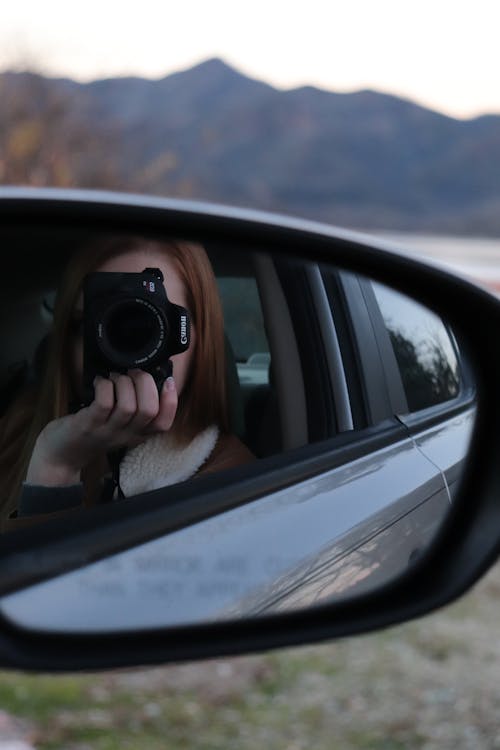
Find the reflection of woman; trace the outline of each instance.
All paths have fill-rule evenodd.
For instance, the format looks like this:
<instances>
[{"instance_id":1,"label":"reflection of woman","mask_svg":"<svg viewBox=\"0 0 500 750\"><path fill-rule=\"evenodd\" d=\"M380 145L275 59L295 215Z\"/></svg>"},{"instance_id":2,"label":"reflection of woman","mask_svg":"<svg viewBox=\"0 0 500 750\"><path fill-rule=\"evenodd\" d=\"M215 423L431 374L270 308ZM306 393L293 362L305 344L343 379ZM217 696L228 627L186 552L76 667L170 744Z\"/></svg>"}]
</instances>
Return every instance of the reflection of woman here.
<instances>
[{"instance_id":1,"label":"reflection of woman","mask_svg":"<svg viewBox=\"0 0 500 750\"><path fill-rule=\"evenodd\" d=\"M223 317L215 280L209 260L201 246L179 241L160 242L137 238L114 238L101 241L79 253L71 262L59 290L43 376L35 392L27 393L13 405L3 420L0 433L0 479L5 500L4 515L34 515L102 502L110 491L108 454L117 449L127 449L119 467L119 489L127 496L181 481L200 473L227 468L253 459L250 452L228 429L225 369ZM147 267L158 267L162 272L169 301L188 309L191 317L191 344L186 352L172 356L173 376L165 381L160 393L151 375L141 370L132 370L125 374L110 373L109 378L97 377L94 383L95 400L88 406L71 412L70 404L81 401L83 358L82 322L83 308L82 283L90 271L141 272Z\"/></svg>"}]
</instances>

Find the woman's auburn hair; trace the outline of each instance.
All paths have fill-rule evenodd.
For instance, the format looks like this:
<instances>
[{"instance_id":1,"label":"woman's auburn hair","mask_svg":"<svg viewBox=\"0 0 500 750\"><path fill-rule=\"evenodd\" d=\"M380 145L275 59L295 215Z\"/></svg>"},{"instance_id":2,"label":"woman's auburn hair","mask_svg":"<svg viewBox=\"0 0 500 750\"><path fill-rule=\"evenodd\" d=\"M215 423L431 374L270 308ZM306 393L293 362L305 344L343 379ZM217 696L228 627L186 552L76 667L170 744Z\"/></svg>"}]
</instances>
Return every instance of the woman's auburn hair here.
<instances>
[{"instance_id":1,"label":"woman's auburn hair","mask_svg":"<svg viewBox=\"0 0 500 750\"><path fill-rule=\"evenodd\" d=\"M70 260L59 286L54 311L53 323L47 344L46 364L40 384L27 390L10 407L0 423L0 484L4 518L16 507L21 486L25 476L38 435L49 422L69 414L76 395L72 388L71 353L72 316L77 299L82 290L85 276L110 258L135 252L148 252L163 253L175 266L185 286L187 305L196 334L196 343L186 383L180 397L172 431L180 446L188 443L200 432L215 423L222 432L229 432L226 381L225 345L223 312L213 269L204 248L199 244L181 240L161 240L130 236L111 236L101 238L85 246Z\"/></svg>"}]
</instances>

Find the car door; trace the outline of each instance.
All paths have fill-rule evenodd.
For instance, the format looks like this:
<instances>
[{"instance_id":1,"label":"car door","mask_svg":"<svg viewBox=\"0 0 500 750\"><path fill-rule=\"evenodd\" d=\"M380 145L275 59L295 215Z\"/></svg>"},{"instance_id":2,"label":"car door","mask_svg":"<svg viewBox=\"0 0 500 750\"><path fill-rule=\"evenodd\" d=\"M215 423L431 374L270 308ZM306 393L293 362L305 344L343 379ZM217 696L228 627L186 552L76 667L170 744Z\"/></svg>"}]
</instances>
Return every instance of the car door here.
<instances>
[{"instance_id":1,"label":"car door","mask_svg":"<svg viewBox=\"0 0 500 750\"><path fill-rule=\"evenodd\" d=\"M456 344L442 322L428 310L392 290L351 274L329 271L323 273L324 291L317 282L315 298L325 349L337 351L339 355L326 358L334 403L340 404L345 427L336 438L349 441L350 451L360 452L329 475L330 484L325 490L341 514L348 508L349 522L332 545L304 568L304 575L289 576L278 597L274 594L267 602L268 607L276 607L303 606L327 597L351 594L383 583L412 562L429 543L445 516L451 499L451 492L458 484L474 418L473 391L460 361ZM396 321L412 318L404 343L414 359L405 362L397 348L396 325L391 326L391 314L396 311ZM357 502L351 503L342 497L346 481L351 489L356 488ZM363 453L363 446L369 434L373 448ZM434 344L433 352L421 351L429 344L432 333ZM325 310L325 291L332 317ZM370 483L363 487L365 475L370 475ZM420 378L411 377L415 369ZM425 356L430 360L426 369Z\"/></svg>"}]
</instances>

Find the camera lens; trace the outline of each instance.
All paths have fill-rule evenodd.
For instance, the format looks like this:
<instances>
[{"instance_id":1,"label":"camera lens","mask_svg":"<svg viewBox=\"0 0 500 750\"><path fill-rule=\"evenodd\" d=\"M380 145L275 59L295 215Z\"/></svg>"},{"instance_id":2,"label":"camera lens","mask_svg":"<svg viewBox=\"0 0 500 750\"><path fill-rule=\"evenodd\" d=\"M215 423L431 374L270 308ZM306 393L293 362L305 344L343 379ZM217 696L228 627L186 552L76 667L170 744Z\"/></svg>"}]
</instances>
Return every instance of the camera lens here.
<instances>
[{"instance_id":1,"label":"camera lens","mask_svg":"<svg viewBox=\"0 0 500 750\"><path fill-rule=\"evenodd\" d=\"M151 359L158 351L165 337L165 322L158 310L154 306L139 299L129 299L112 305L102 317L101 337L101 348L120 366L130 367Z\"/></svg>"}]
</instances>

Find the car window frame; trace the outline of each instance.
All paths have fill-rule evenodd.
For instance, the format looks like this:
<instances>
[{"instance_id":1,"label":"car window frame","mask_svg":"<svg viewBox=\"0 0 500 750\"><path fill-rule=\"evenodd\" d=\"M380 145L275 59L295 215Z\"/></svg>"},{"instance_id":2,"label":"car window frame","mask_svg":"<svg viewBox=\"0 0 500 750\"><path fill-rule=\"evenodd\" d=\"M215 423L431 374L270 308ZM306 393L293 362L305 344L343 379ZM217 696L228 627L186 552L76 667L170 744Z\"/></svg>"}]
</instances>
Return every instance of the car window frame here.
<instances>
[{"instance_id":1,"label":"car window frame","mask_svg":"<svg viewBox=\"0 0 500 750\"><path fill-rule=\"evenodd\" d=\"M292 259L273 258L273 262L287 304L297 343L304 381L308 430L308 443L312 444L332 438L339 434L337 421L336 406L328 364L328 358L321 332L321 324L309 272L311 266L315 265ZM314 341L311 336L312 331L314 335Z\"/></svg>"},{"instance_id":2,"label":"car window frame","mask_svg":"<svg viewBox=\"0 0 500 750\"><path fill-rule=\"evenodd\" d=\"M387 374L384 365L378 339L375 334L374 322L363 291L363 277L341 269L322 269L322 275L339 341L347 377L351 402L351 411L354 417L354 429L359 430L384 424L395 416Z\"/></svg>"}]
</instances>

